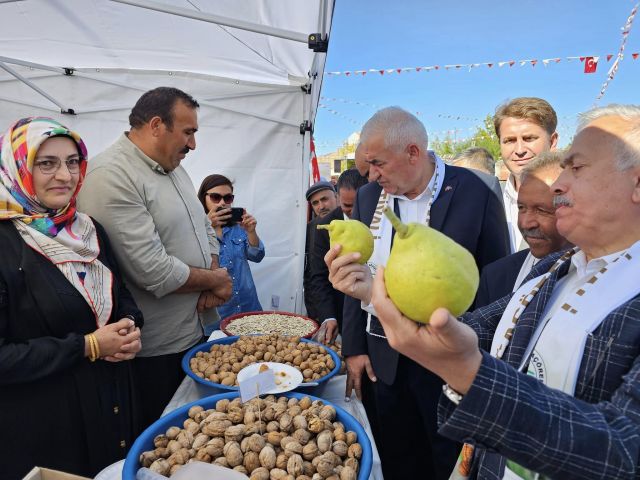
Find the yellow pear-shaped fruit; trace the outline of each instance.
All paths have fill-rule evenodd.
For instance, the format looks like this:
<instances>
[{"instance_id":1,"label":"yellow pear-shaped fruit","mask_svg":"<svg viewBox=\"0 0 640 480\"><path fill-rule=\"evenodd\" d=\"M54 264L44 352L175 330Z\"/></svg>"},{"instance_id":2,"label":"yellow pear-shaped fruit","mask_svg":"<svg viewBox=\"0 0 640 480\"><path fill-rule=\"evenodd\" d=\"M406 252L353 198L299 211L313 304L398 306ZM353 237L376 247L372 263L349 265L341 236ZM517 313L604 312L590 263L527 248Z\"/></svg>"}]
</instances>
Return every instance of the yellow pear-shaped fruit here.
<instances>
[{"instance_id":1,"label":"yellow pear-shaped fruit","mask_svg":"<svg viewBox=\"0 0 640 480\"><path fill-rule=\"evenodd\" d=\"M469 251L439 231L417 223L404 224L387 208L384 213L392 223L396 231L392 249L384 271L384 278L388 294L395 305L405 316L417 322L428 323L433 312L440 307L447 308L453 316L458 316L466 311L473 302L479 283L479 272L474 258Z\"/></svg>"},{"instance_id":2,"label":"yellow pear-shaped fruit","mask_svg":"<svg viewBox=\"0 0 640 480\"><path fill-rule=\"evenodd\" d=\"M342 248L339 255L340 256L355 252L359 252L361 256L357 263L364 264L369 260L373 252L374 244L373 236L368 227L359 221L355 220L332 220L329 225L317 225L317 229L325 229L329 231L330 247L332 247L336 244L340 244Z\"/></svg>"}]
</instances>

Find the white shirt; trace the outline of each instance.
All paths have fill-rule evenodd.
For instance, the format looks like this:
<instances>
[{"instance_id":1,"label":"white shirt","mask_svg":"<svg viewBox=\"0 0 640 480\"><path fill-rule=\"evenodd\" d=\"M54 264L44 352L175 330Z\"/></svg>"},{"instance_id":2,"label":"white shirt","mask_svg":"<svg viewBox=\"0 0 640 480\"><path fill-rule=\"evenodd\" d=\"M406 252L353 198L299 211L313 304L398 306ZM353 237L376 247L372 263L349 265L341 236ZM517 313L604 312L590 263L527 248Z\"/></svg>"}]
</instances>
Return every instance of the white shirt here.
<instances>
[{"instance_id":1,"label":"white shirt","mask_svg":"<svg viewBox=\"0 0 640 480\"><path fill-rule=\"evenodd\" d=\"M503 200L507 224L509 232L511 247L511 252L514 253L527 247L523 241L523 237L517 225L518 217L518 206L517 201L518 193L515 188L515 178L511 173L506 182L503 192Z\"/></svg>"},{"instance_id":2,"label":"white shirt","mask_svg":"<svg viewBox=\"0 0 640 480\"><path fill-rule=\"evenodd\" d=\"M531 252L529 252L524 261L522 265L513 287L512 292L515 292L522 284L524 280L531 271L534 266L541 260L533 256Z\"/></svg>"}]
</instances>

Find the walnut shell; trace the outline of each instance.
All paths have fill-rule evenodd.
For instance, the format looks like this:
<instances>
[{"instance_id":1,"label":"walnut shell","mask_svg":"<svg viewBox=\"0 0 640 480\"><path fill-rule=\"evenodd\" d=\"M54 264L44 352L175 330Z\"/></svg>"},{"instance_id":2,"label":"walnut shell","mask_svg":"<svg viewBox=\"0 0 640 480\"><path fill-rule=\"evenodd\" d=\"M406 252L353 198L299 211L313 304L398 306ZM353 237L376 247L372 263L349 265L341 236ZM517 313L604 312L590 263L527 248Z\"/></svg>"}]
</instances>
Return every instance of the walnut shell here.
<instances>
[{"instance_id":1,"label":"walnut shell","mask_svg":"<svg viewBox=\"0 0 640 480\"><path fill-rule=\"evenodd\" d=\"M307 444L311 438L311 433L304 429L297 429L292 435L295 440L299 442L303 446Z\"/></svg>"},{"instance_id":2,"label":"walnut shell","mask_svg":"<svg viewBox=\"0 0 640 480\"><path fill-rule=\"evenodd\" d=\"M304 410L308 409L311 405L311 399L307 396L304 397L298 401L298 405ZM304 351L303 353L303 358L304 356Z\"/></svg>"},{"instance_id":3,"label":"walnut shell","mask_svg":"<svg viewBox=\"0 0 640 480\"><path fill-rule=\"evenodd\" d=\"M303 460L301 456L297 454L294 454L289 457L287 464L287 472L295 477L303 473Z\"/></svg>"},{"instance_id":4,"label":"walnut shell","mask_svg":"<svg viewBox=\"0 0 640 480\"><path fill-rule=\"evenodd\" d=\"M288 442L284 448L285 456L289 457L294 454L301 454L302 452L302 445L298 442L294 440L293 440L289 442Z\"/></svg>"},{"instance_id":5,"label":"walnut shell","mask_svg":"<svg viewBox=\"0 0 640 480\"><path fill-rule=\"evenodd\" d=\"M200 448L202 449L197 450L196 454L193 459L200 461L208 463L211 463L212 459L212 456L208 454L204 448Z\"/></svg>"},{"instance_id":6,"label":"walnut shell","mask_svg":"<svg viewBox=\"0 0 640 480\"><path fill-rule=\"evenodd\" d=\"M284 470L279 468L275 468L270 471L270 480L282 480L287 476L287 472Z\"/></svg>"},{"instance_id":7,"label":"walnut shell","mask_svg":"<svg viewBox=\"0 0 640 480\"><path fill-rule=\"evenodd\" d=\"M226 412L227 410L228 404L229 406L230 400L228 399L220 399L216 404L216 410L220 412Z\"/></svg>"},{"instance_id":8,"label":"walnut shell","mask_svg":"<svg viewBox=\"0 0 640 480\"><path fill-rule=\"evenodd\" d=\"M154 447L158 448L162 448L166 447L169 441L168 437L163 434L159 434L161 435L157 435L154 439Z\"/></svg>"},{"instance_id":9,"label":"walnut shell","mask_svg":"<svg viewBox=\"0 0 640 480\"><path fill-rule=\"evenodd\" d=\"M293 420L292 416L285 412L286 413L283 413L279 420L279 424L281 432L286 432L288 433L293 431L294 430L293 425Z\"/></svg>"},{"instance_id":10,"label":"walnut shell","mask_svg":"<svg viewBox=\"0 0 640 480\"><path fill-rule=\"evenodd\" d=\"M350 446L355 443L357 442L357 433L352 431L347 431L346 434L346 440L345 440L348 446Z\"/></svg>"},{"instance_id":11,"label":"walnut shell","mask_svg":"<svg viewBox=\"0 0 640 480\"><path fill-rule=\"evenodd\" d=\"M280 447L283 449L285 449L286 445L290 442L295 440L296 439L291 436L285 436L281 439L280 443Z\"/></svg>"},{"instance_id":12,"label":"walnut shell","mask_svg":"<svg viewBox=\"0 0 640 480\"><path fill-rule=\"evenodd\" d=\"M357 474L355 470L354 470L349 466L344 466L340 472L340 480L356 480L357 476Z\"/></svg>"},{"instance_id":13,"label":"walnut shell","mask_svg":"<svg viewBox=\"0 0 640 480\"><path fill-rule=\"evenodd\" d=\"M275 421L270 421L266 426L266 431L268 432L277 431L275 432L279 431L279 422Z\"/></svg>"},{"instance_id":14,"label":"walnut shell","mask_svg":"<svg viewBox=\"0 0 640 480\"><path fill-rule=\"evenodd\" d=\"M247 409L247 410L244 415L243 419L243 423L246 425L253 423L256 419L256 415L252 409Z\"/></svg>"},{"instance_id":15,"label":"walnut shell","mask_svg":"<svg viewBox=\"0 0 640 480\"><path fill-rule=\"evenodd\" d=\"M213 461L213 464L229 468L230 466L226 458L227 457L222 456L217 458Z\"/></svg>"},{"instance_id":16,"label":"walnut shell","mask_svg":"<svg viewBox=\"0 0 640 480\"><path fill-rule=\"evenodd\" d=\"M288 457L283 453L277 455L276 460L276 468L282 469L285 470L288 461Z\"/></svg>"},{"instance_id":17,"label":"walnut shell","mask_svg":"<svg viewBox=\"0 0 640 480\"><path fill-rule=\"evenodd\" d=\"M239 425L230 426L225 430L224 435L226 442L240 442L244 436L245 430L246 429L244 424L237 424Z\"/></svg>"},{"instance_id":18,"label":"walnut shell","mask_svg":"<svg viewBox=\"0 0 640 480\"><path fill-rule=\"evenodd\" d=\"M144 467L149 468L150 465L158 459L158 456L155 451L145 451L140 455L139 460L140 464Z\"/></svg>"},{"instance_id":19,"label":"walnut shell","mask_svg":"<svg viewBox=\"0 0 640 480\"><path fill-rule=\"evenodd\" d=\"M275 446L280 446L281 439L282 440L285 436L285 434L280 432L272 431L273 432L268 432L266 436L266 441Z\"/></svg>"},{"instance_id":20,"label":"walnut shell","mask_svg":"<svg viewBox=\"0 0 640 480\"><path fill-rule=\"evenodd\" d=\"M334 473L334 469L337 465L334 462L334 458L331 456L327 456L328 452L320 456L318 461L316 467L317 472L325 478L328 477Z\"/></svg>"},{"instance_id":21,"label":"walnut shell","mask_svg":"<svg viewBox=\"0 0 640 480\"><path fill-rule=\"evenodd\" d=\"M356 458L350 457L344 461L343 465L346 467L350 467L355 471L357 472L359 467L359 462Z\"/></svg>"},{"instance_id":22,"label":"walnut shell","mask_svg":"<svg viewBox=\"0 0 640 480\"><path fill-rule=\"evenodd\" d=\"M173 440L177 437L181 430L179 427L175 426L173 426L166 430L166 435L169 440Z\"/></svg>"},{"instance_id":23,"label":"walnut shell","mask_svg":"<svg viewBox=\"0 0 640 480\"><path fill-rule=\"evenodd\" d=\"M347 437L345 432L344 429L335 426L335 422L334 424L334 431L333 429L334 440L346 442Z\"/></svg>"},{"instance_id":24,"label":"walnut shell","mask_svg":"<svg viewBox=\"0 0 640 480\"><path fill-rule=\"evenodd\" d=\"M317 444L314 442L309 442L308 444L303 447L302 455L304 459L310 461L317 456L318 456L319 452Z\"/></svg>"},{"instance_id":25,"label":"walnut shell","mask_svg":"<svg viewBox=\"0 0 640 480\"><path fill-rule=\"evenodd\" d=\"M225 457L229 466L234 467L240 465L243 461L244 457L239 446L236 442L231 442L226 444L223 450Z\"/></svg>"},{"instance_id":26,"label":"walnut shell","mask_svg":"<svg viewBox=\"0 0 640 480\"><path fill-rule=\"evenodd\" d=\"M263 467L259 467L251 472L250 480L269 480L270 476L269 471L267 468Z\"/></svg>"},{"instance_id":27,"label":"walnut shell","mask_svg":"<svg viewBox=\"0 0 640 480\"><path fill-rule=\"evenodd\" d=\"M245 453L243 461L243 465L249 474L262 465L259 458L259 454L253 451L249 451Z\"/></svg>"},{"instance_id":28,"label":"walnut shell","mask_svg":"<svg viewBox=\"0 0 640 480\"><path fill-rule=\"evenodd\" d=\"M233 470L237 471L245 475L246 475L249 473L246 468L242 465L238 465L238 466L233 467Z\"/></svg>"},{"instance_id":29,"label":"walnut shell","mask_svg":"<svg viewBox=\"0 0 640 480\"><path fill-rule=\"evenodd\" d=\"M192 448L196 449L196 450L200 448L206 444L210 439L211 438L207 435L203 433L198 433L195 437L192 443Z\"/></svg>"},{"instance_id":30,"label":"walnut shell","mask_svg":"<svg viewBox=\"0 0 640 480\"><path fill-rule=\"evenodd\" d=\"M309 477L313 476L314 473L316 473L316 470L312 463L308 461L303 461L303 469L304 475L305 475Z\"/></svg>"},{"instance_id":31,"label":"walnut shell","mask_svg":"<svg viewBox=\"0 0 640 480\"><path fill-rule=\"evenodd\" d=\"M170 440L167 446L167 451L171 454L180 449L183 448L182 444L176 440Z\"/></svg>"},{"instance_id":32,"label":"walnut shell","mask_svg":"<svg viewBox=\"0 0 640 480\"><path fill-rule=\"evenodd\" d=\"M202 432L212 437L219 437L224 435L226 429L232 426L232 422L228 420L215 420L205 424L202 428Z\"/></svg>"},{"instance_id":33,"label":"walnut shell","mask_svg":"<svg viewBox=\"0 0 640 480\"><path fill-rule=\"evenodd\" d=\"M353 457L357 459L360 459L362 455L362 448L360 444L358 443L354 443L348 447L348 455L349 457Z\"/></svg>"},{"instance_id":34,"label":"walnut shell","mask_svg":"<svg viewBox=\"0 0 640 480\"><path fill-rule=\"evenodd\" d=\"M308 423L308 430L313 433L319 433L326 428L323 421L318 417L314 415L311 416L311 417L307 419Z\"/></svg>"},{"instance_id":35,"label":"walnut shell","mask_svg":"<svg viewBox=\"0 0 640 480\"><path fill-rule=\"evenodd\" d=\"M333 437L332 432L328 431L329 430L324 430L317 436L316 441L320 453L324 453L330 450L332 445Z\"/></svg>"},{"instance_id":36,"label":"walnut shell","mask_svg":"<svg viewBox=\"0 0 640 480\"><path fill-rule=\"evenodd\" d=\"M338 455L338 456L343 458L347 456L348 448L346 442L338 440L338 441L333 442L332 449L333 452Z\"/></svg>"},{"instance_id":37,"label":"walnut shell","mask_svg":"<svg viewBox=\"0 0 640 480\"><path fill-rule=\"evenodd\" d=\"M242 422L244 418L244 412L241 407L233 407L229 406L227 410L227 415L229 420L231 420L234 424L238 424Z\"/></svg>"},{"instance_id":38,"label":"walnut shell","mask_svg":"<svg viewBox=\"0 0 640 480\"><path fill-rule=\"evenodd\" d=\"M224 439L219 437L215 437L208 441L204 448L206 452L214 458L217 458L223 455L223 449L225 444Z\"/></svg>"},{"instance_id":39,"label":"walnut shell","mask_svg":"<svg viewBox=\"0 0 640 480\"><path fill-rule=\"evenodd\" d=\"M249 450L258 453L260 453L264 447L266 442L264 438L258 434L253 434L248 439L247 446Z\"/></svg>"},{"instance_id":40,"label":"walnut shell","mask_svg":"<svg viewBox=\"0 0 640 480\"><path fill-rule=\"evenodd\" d=\"M270 470L275 467L276 463L276 454L274 449L270 446L266 446L259 452L259 460L261 465L267 469Z\"/></svg>"},{"instance_id":41,"label":"walnut shell","mask_svg":"<svg viewBox=\"0 0 640 480\"><path fill-rule=\"evenodd\" d=\"M308 424L306 418L302 415L297 415L293 417L293 424L295 429L302 429L306 430L308 426Z\"/></svg>"},{"instance_id":42,"label":"walnut shell","mask_svg":"<svg viewBox=\"0 0 640 480\"><path fill-rule=\"evenodd\" d=\"M196 415L196 414L201 412L205 409L201 406L197 405L193 406L188 410L188 416L193 419Z\"/></svg>"}]
</instances>

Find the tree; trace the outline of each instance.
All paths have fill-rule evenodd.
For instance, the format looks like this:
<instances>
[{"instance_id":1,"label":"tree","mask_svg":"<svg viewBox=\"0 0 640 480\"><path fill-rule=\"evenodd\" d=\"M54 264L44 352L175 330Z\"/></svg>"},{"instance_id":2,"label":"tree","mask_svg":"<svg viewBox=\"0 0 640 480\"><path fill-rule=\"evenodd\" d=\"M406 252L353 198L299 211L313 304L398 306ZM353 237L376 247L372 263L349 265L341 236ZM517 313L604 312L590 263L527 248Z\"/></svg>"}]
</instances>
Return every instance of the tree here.
<instances>
[{"instance_id":1,"label":"tree","mask_svg":"<svg viewBox=\"0 0 640 480\"><path fill-rule=\"evenodd\" d=\"M452 139L449 134L441 141L437 136L431 143L431 147L441 158L449 159L466 150L473 147L481 147L487 149L496 161L501 158L499 141L493 127L493 116L487 115L484 120L482 126L478 126L474 134L469 138L460 140Z\"/></svg>"}]
</instances>

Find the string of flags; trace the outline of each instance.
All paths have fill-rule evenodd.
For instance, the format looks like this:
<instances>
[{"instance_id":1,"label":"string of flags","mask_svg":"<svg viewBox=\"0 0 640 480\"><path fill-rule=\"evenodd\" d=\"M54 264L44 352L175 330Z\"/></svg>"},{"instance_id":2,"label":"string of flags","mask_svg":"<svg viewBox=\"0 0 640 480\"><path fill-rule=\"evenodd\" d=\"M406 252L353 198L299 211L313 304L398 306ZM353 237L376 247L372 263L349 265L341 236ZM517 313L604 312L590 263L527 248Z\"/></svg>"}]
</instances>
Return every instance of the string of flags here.
<instances>
[{"instance_id":1,"label":"string of flags","mask_svg":"<svg viewBox=\"0 0 640 480\"><path fill-rule=\"evenodd\" d=\"M447 70L458 70L467 69L470 71L475 68L485 67L490 69L495 67L500 68L506 67L511 68L515 66L523 67L528 66L534 67L540 63L545 67L565 61L570 62L578 60L583 64L583 70L585 74L596 73L599 62L604 58L608 62L616 55L612 54L608 54L604 56L573 56L536 59L509 60L505 61L439 65L412 67L392 68L377 69L373 68L363 70L341 71L330 71L323 73L327 76L364 76L368 74L390 75L414 72L418 73L425 72ZM622 53L619 51L614 64L617 70L617 64L622 58ZM631 53L632 60L637 60L640 55L640 52ZM628 30L624 41L628 35Z\"/></svg>"},{"instance_id":2,"label":"string of flags","mask_svg":"<svg viewBox=\"0 0 640 480\"><path fill-rule=\"evenodd\" d=\"M609 84L613 79L618 70L620 61L624 58L624 52L627 40L636 14L640 5L638 1L633 8L625 24L622 28L622 41L618 53L614 62L607 74L607 78L603 84L599 93L596 98L596 102L603 97ZM638 53L631 53L633 60L638 59ZM596 63L596 65L593 69L594 73L598 63ZM585 63L585 73L587 67ZM607 61L610 61L609 55Z\"/></svg>"}]
</instances>

